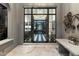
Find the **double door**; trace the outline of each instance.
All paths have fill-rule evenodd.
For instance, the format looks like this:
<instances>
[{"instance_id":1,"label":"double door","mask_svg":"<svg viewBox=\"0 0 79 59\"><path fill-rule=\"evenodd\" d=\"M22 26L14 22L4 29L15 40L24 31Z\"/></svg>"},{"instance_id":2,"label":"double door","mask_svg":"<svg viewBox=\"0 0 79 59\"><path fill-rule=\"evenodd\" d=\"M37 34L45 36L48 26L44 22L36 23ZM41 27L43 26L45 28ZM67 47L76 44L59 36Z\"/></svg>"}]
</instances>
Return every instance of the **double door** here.
<instances>
[{"instance_id":1,"label":"double door","mask_svg":"<svg viewBox=\"0 0 79 59\"><path fill-rule=\"evenodd\" d=\"M33 19L32 20L32 26L31 24L32 30L32 41L36 43L41 43L48 42L48 30L49 26L48 28L48 22L47 15L32 15Z\"/></svg>"}]
</instances>

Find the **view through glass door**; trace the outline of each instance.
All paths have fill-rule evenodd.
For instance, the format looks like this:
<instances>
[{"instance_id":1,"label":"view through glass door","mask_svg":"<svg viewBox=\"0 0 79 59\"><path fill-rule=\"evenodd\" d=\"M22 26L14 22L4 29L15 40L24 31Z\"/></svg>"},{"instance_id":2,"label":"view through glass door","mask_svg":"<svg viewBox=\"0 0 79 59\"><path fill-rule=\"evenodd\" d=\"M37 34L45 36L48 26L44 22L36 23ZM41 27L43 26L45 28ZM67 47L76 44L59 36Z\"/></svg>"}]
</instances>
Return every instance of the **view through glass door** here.
<instances>
[{"instance_id":1,"label":"view through glass door","mask_svg":"<svg viewBox=\"0 0 79 59\"><path fill-rule=\"evenodd\" d=\"M46 17L47 19L47 15L33 15L33 20L34 18L33 23L34 21L33 26L34 27L33 30L34 30L33 34L34 38L33 36L33 42L37 42L36 43L40 42L44 43L42 42L47 42L47 36L48 38L47 33L48 32L47 29L48 29L47 24L48 23Z\"/></svg>"},{"instance_id":2,"label":"view through glass door","mask_svg":"<svg viewBox=\"0 0 79 59\"><path fill-rule=\"evenodd\" d=\"M24 42L26 43L30 43L28 42L33 43L43 43L48 42L46 43L50 42L54 42L56 37L56 8L26 8L24 9L25 11L25 15L24 13L25 18L25 22L24 33Z\"/></svg>"}]
</instances>

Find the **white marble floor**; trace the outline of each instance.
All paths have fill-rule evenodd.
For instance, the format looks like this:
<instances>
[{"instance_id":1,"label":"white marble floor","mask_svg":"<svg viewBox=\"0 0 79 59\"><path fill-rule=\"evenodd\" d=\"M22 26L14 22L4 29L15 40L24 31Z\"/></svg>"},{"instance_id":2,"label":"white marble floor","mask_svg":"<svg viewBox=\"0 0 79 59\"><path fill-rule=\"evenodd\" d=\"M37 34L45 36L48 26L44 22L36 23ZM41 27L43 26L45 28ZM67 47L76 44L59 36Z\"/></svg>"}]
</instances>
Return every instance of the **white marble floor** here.
<instances>
[{"instance_id":1,"label":"white marble floor","mask_svg":"<svg viewBox=\"0 0 79 59\"><path fill-rule=\"evenodd\" d=\"M56 43L30 43L32 44L29 43L27 44L19 45L6 55L7 56L60 56L60 54L59 54L57 49L58 47Z\"/></svg>"}]
</instances>

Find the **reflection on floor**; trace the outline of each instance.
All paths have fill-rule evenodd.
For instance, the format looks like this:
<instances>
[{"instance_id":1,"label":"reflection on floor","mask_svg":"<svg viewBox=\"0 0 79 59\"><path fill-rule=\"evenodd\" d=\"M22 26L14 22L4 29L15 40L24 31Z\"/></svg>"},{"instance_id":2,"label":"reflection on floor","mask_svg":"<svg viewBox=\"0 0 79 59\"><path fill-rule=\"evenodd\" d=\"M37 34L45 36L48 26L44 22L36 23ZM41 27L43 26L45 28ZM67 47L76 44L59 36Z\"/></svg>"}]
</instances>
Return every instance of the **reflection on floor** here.
<instances>
[{"instance_id":1,"label":"reflection on floor","mask_svg":"<svg viewBox=\"0 0 79 59\"><path fill-rule=\"evenodd\" d=\"M7 56L60 56L59 52L58 54L58 48L57 50L58 46L56 43L26 43L22 45L19 45L15 48L9 53L8 52Z\"/></svg>"},{"instance_id":2,"label":"reflection on floor","mask_svg":"<svg viewBox=\"0 0 79 59\"><path fill-rule=\"evenodd\" d=\"M43 34L35 34L34 37L34 41L37 42L45 42L46 40L45 35Z\"/></svg>"}]
</instances>

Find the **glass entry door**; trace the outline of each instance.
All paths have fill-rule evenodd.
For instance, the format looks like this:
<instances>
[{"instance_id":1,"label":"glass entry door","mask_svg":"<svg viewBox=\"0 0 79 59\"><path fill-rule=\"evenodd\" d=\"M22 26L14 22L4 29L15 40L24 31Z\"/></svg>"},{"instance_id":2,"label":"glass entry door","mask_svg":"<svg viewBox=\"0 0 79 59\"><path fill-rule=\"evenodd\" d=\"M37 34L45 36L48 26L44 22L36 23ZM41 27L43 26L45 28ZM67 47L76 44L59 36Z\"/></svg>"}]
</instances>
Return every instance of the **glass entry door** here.
<instances>
[{"instance_id":1,"label":"glass entry door","mask_svg":"<svg viewBox=\"0 0 79 59\"><path fill-rule=\"evenodd\" d=\"M25 19L24 34L24 43L35 43L33 42L37 43L41 43L48 42L46 43L55 42L56 36L56 7L50 7L52 8L47 7L43 8L44 7L31 7L29 8L24 8L24 13L25 11L24 15Z\"/></svg>"},{"instance_id":2,"label":"glass entry door","mask_svg":"<svg viewBox=\"0 0 79 59\"><path fill-rule=\"evenodd\" d=\"M32 40L33 42L38 43L43 43L48 41L48 36L49 38L48 33L49 35L48 30L49 27L48 24L49 26L48 22L49 24L48 20L47 9L33 9L33 13L32 18L33 21L32 26L33 30L32 28L33 32L32 37L33 37Z\"/></svg>"},{"instance_id":3,"label":"glass entry door","mask_svg":"<svg viewBox=\"0 0 79 59\"><path fill-rule=\"evenodd\" d=\"M40 20L38 16L36 16L36 15L34 16L34 21L33 21L34 23L33 23L33 30L34 32L33 32L33 42L37 42L38 43L38 42L47 42L47 20L46 20L46 17L44 18L43 14L42 17L40 17L41 19ZM38 19L35 18L35 17L38 17ZM40 15L39 16L40 16Z\"/></svg>"}]
</instances>

